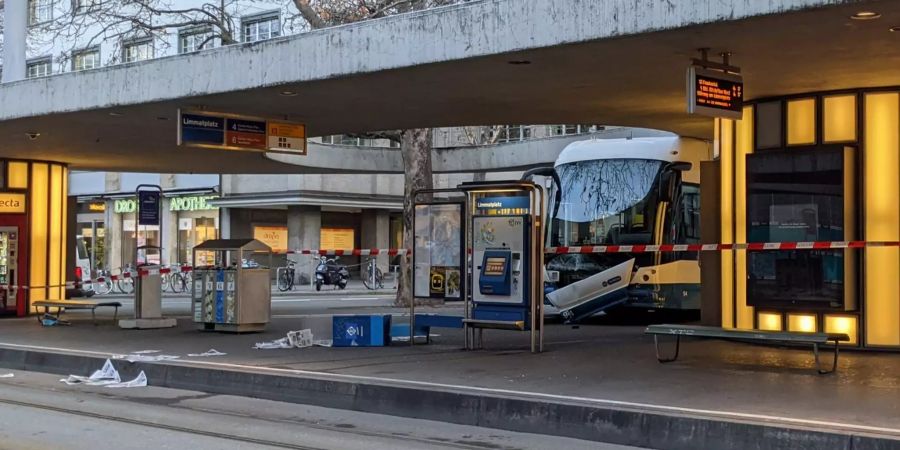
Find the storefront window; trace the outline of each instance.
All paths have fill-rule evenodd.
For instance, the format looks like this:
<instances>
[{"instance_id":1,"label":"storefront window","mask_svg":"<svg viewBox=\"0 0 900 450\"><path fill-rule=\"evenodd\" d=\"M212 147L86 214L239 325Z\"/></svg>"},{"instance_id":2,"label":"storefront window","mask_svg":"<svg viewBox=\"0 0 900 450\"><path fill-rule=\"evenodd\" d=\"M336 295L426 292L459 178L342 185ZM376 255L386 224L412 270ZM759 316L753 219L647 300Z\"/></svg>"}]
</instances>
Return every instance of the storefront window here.
<instances>
[{"instance_id":1,"label":"storefront window","mask_svg":"<svg viewBox=\"0 0 900 450\"><path fill-rule=\"evenodd\" d=\"M159 226L141 226L139 230L135 230L135 219L126 219L122 221L123 227L121 252L123 265L134 264L136 246L141 246L148 245L159 246L160 240ZM159 252L154 250L146 251L143 250L139 253L140 259L137 264L160 264L160 259Z\"/></svg>"},{"instance_id":2,"label":"storefront window","mask_svg":"<svg viewBox=\"0 0 900 450\"><path fill-rule=\"evenodd\" d=\"M216 239L218 234L217 217L213 217L209 211L204 215L200 212L181 212L178 218L178 263L192 263L192 249L196 246L210 239ZM212 265L214 256L213 252L198 252L196 264L201 265Z\"/></svg>"}]
</instances>

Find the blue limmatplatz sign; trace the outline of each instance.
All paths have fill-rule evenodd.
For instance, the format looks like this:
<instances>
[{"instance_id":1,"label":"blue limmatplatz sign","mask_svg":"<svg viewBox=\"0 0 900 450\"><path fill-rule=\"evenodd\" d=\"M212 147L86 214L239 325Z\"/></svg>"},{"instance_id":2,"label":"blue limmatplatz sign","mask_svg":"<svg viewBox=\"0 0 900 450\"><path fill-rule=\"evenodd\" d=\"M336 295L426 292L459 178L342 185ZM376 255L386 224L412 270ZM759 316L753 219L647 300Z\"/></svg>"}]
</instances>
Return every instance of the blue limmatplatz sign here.
<instances>
[{"instance_id":1,"label":"blue limmatplatz sign","mask_svg":"<svg viewBox=\"0 0 900 450\"><path fill-rule=\"evenodd\" d=\"M180 119L180 128L181 144L197 144L224 145L225 139L225 118L219 117L196 114L181 114Z\"/></svg>"}]
</instances>

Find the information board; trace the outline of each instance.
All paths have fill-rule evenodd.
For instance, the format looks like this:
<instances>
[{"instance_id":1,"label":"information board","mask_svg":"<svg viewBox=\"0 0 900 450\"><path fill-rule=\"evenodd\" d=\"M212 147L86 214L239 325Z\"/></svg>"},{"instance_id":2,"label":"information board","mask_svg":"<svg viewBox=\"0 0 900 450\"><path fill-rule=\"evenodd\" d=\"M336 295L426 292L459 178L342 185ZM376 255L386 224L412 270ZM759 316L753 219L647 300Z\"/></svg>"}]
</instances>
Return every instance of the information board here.
<instances>
[{"instance_id":1,"label":"information board","mask_svg":"<svg viewBox=\"0 0 900 450\"><path fill-rule=\"evenodd\" d=\"M293 123L282 120L272 121L262 118L223 113L189 112L178 110L179 123L177 141L178 145L236 150L286 153L300 155L307 155L306 129L304 124Z\"/></svg>"},{"instance_id":2,"label":"information board","mask_svg":"<svg viewBox=\"0 0 900 450\"><path fill-rule=\"evenodd\" d=\"M160 225L160 193L156 191L138 191L138 225Z\"/></svg>"},{"instance_id":3,"label":"information board","mask_svg":"<svg viewBox=\"0 0 900 450\"><path fill-rule=\"evenodd\" d=\"M463 243L464 233L462 228L464 208L463 203L442 203L438 204L420 204L415 206L414 235L414 296L425 298L442 298L452 300L461 300L464 273L463 268Z\"/></svg>"},{"instance_id":4,"label":"information board","mask_svg":"<svg viewBox=\"0 0 900 450\"><path fill-rule=\"evenodd\" d=\"M743 106L743 81L740 75L704 69L692 65L688 70L687 81L688 112L692 114L699 114L712 117L732 119L741 119Z\"/></svg>"}]
</instances>

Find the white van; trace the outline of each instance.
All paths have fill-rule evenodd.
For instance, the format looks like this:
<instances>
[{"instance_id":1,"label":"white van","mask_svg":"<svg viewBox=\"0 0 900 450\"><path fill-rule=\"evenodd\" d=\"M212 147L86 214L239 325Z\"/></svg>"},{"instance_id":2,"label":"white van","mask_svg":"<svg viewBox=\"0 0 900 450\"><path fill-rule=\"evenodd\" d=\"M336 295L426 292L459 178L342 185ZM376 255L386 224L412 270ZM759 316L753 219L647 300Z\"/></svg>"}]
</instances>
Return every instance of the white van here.
<instances>
[{"instance_id":1,"label":"white van","mask_svg":"<svg viewBox=\"0 0 900 450\"><path fill-rule=\"evenodd\" d=\"M76 238L76 245L74 274L74 287L66 289L67 293L67 297L91 297L95 294L91 280L91 267L89 255L83 237L79 235Z\"/></svg>"}]
</instances>

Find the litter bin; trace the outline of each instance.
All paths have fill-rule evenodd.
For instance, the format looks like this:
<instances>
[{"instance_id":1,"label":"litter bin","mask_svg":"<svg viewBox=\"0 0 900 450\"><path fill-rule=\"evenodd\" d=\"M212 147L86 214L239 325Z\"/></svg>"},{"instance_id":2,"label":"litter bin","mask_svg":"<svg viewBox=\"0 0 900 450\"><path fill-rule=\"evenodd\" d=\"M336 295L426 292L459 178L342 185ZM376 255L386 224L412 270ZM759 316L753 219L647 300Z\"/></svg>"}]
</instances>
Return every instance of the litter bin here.
<instances>
[{"instance_id":1,"label":"litter bin","mask_svg":"<svg viewBox=\"0 0 900 450\"><path fill-rule=\"evenodd\" d=\"M391 315L355 315L351 316L332 316L333 336L332 347L346 347L357 346L368 347L385 346L390 344Z\"/></svg>"},{"instance_id":2,"label":"litter bin","mask_svg":"<svg viewBox=\"0 0 900 450\"><path fill-rule=\"evenodd\" d=\"M252 239L225 239L221 240L209 240L193 248L194 262L198 251L215 253L215 266L194 267L194 290L192 298L193 319L198 329L232 332L242 332L263 331L270 320L271 310L271 290L270 271L268 267L246 264L251 253L267 253L271 259L271 249L260 241Z\"/></svg>"},{"instance_id":3,"label":"litter bin","mask_svg":"<svg viewBox=\"0 0 900 450\"><path fill-rule=\"evenodd\" d=\"M137 273L138 275L135 279L135 319L153 319L162 317L161 298L161 293L162 279L160 271L160 266L151 264L138 267Z\"/></svg>"}]
</instances>

